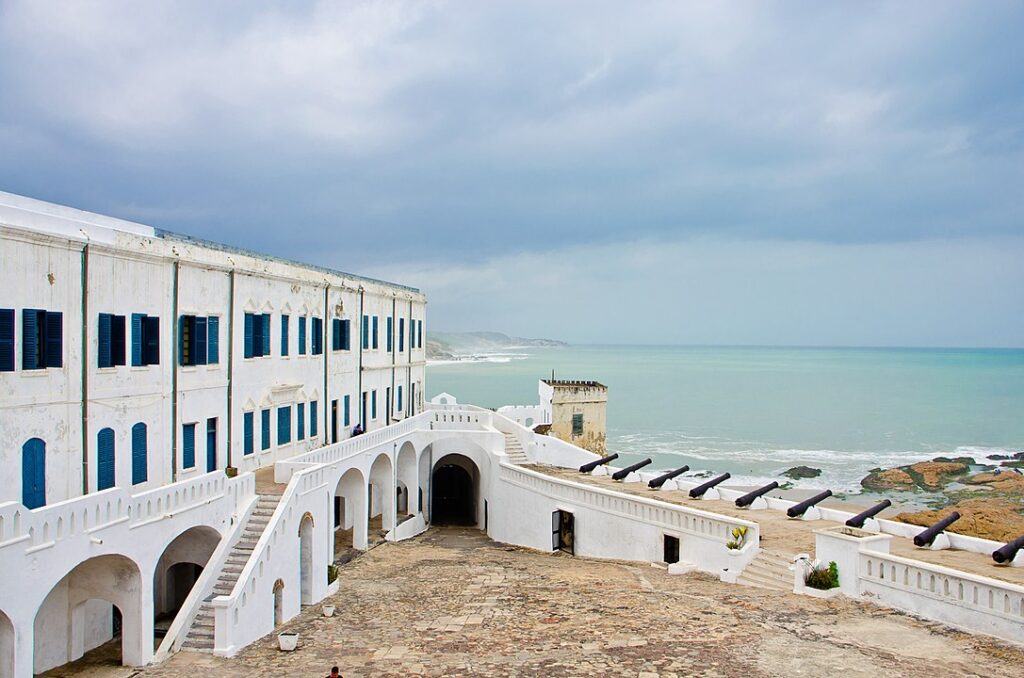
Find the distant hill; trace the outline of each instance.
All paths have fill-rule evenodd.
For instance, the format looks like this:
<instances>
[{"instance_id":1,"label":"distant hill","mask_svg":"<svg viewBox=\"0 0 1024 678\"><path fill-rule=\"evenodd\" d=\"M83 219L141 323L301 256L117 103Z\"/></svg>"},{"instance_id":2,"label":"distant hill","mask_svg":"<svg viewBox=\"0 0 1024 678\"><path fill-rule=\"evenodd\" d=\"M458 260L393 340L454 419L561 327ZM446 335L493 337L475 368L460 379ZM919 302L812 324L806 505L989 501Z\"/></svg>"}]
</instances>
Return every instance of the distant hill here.
<instances>
[{"instance_id":1,"label":"distant hill","mask_svg":"<svg viewBox=\"0 0 1024 678\"><path fill-rule=\"evenodd\" d=\"M549 339L534 339L510 336L499 332L429 332L426 340L427 358L432 360L456 359L461 356L484 353L499 352L505 349L532 347L546 347L567 346L565 342Z\"/></svg>"}]
</instances>

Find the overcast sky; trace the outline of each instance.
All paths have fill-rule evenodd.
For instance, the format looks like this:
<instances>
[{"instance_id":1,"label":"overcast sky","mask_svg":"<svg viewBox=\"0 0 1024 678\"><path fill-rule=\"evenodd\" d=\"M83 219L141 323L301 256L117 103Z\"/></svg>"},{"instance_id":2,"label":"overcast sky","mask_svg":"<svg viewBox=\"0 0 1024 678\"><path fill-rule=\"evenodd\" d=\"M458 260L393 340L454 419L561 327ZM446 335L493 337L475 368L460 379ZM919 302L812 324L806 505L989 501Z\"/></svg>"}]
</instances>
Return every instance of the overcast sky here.
<instances>
[{"instance_id":1,"label":"overcast sky","mask_svg":"<svg viewBox=\"0 0 1024 678\"><path fill-rule=\"evenodd\" d=\"M499 331L580 342L996 346L1024 346L1024 2L556 2L49 2L0 0L0 189L293 258L418 286L429 295L429 323L434 329Z\"/></svg>"}]
</instances>

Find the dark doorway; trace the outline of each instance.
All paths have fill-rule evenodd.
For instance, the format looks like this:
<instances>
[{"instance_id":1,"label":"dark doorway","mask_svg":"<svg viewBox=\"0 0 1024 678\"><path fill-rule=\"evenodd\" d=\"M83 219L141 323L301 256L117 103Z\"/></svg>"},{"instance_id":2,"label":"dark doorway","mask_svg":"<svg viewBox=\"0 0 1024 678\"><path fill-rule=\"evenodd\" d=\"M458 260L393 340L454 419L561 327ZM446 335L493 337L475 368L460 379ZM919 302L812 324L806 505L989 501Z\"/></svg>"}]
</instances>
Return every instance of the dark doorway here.
<instances>
[{"instance_id":1,"label":"dark doorway","mask_svg":"<svg viewBox=\"0 0 1024 678\"><path fill-rule=\"evenodd\" d=\"M566 511L557 510L552 513L552 551L561 550L570 554L574 554L574 514Z\"/></svg>"},{"instance_id":2,"label":"dark doorway","mask_svg":"<svg viewBox=\"0 0 1024 678\"><path fill-rule=\"evenodd\" d=\"M432 523L471 526L476 524L474 507L473 484L470 474L463 467L453 464L443 464L434 471L433 478L431 509Z\"/></svg>"},{"instance_id":3,"label":"dark doorway","mask_svg":"<svg viewBox=\"0 0 1024 678\"><path fill-rule=\"evenodd\" d=\"M668 564L679 563L679 539L680 538L668 535L664 535L664 562Z\"/></svg>"}]
</instances>

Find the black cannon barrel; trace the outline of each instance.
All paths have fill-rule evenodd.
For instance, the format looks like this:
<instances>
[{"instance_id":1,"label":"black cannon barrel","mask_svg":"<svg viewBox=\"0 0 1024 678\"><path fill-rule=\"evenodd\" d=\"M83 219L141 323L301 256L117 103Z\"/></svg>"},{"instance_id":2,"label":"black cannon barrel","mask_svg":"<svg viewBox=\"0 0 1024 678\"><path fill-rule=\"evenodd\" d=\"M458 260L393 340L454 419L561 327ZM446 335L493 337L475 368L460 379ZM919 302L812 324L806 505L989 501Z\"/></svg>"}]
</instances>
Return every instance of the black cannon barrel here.
<instances>
[{"instance_id":1,"label":"black cannon barrel","mask_svg":"<svg viewBox=\"0 0 1024 678\"><path fill-rule=\"evenodd\" d=\"M1019 550L1024 549L1024 534L1014 540L1007 543L992 553L993 560L997 563L1004 563L1012 561Z\"/></svg>"},{"instance_id":2,"label":"black cannon barrel","mask_svg":"<svg viewBox=\"0 0 1024 678\"><path fill-rule=\"evenodd\" d=\"M867 519L872 518L886 508L890 507L892 503L890 500L886 499L874 506L860 513L846 521L845 525L849 527L862 528Z\"/></svg>"},{"instance_id":3,"label":"black cannon barrel","mask_svg":"<svg viewBox=\"0 0 1024 678\"><path fill-rule=\"evenodd\" d=\"M731 477L731 473L725 473L690 490L689 495L692 498L699 498L709 490Z\"/></svg>"},{"instance_id":4,"label":"black cannon barrel","mask_svg":"<svg viewBox=\"0 0 1024 678\"><path fill-rule=\"evenodd\" d=\"M950 525L961 517L958 512L953 512L948 516L940 520L931 526L917 534L913 539L915 546L922 547L926 546L932 543L937 535Z\"/></svg>"},{"instance_id":5,"label":"black cannon barrel","mask_svg":"<svg viewBox=\"0 0 1024 678\"><path fill-rule=\"evenodd\" d=\"M649 458L624 468L612 474L612 480L621 480L627 477L631 473L652 463L652 459Z\"/></svg>"},{"instance_id":6,"label":"black cannon barrel","mask_svg":"<svg viewBox=\"0 0 1024 678\"><path fill-rule=\"evenodd\" d=\"M805 500L787 509L787 516L791 518L797 517L802 515L810 508L814 506L821 501L833 495L832 490L826 490Z\"/></svg>"},{"instance_id":7,"label":"black cannon barrel","mask_svg":"<svg viewBox=\"0 0 1024 678\"><path fill-rule=\"evenodd\" d=\"M776 480L766 485L742 496L735 501L735 505L738 507L742 507L749 506L756 499L770 491L779 487L779 484Z\"/></svg>"},{"instance_id":8,"label":"black cannon barrel","mask_svg":"<svg viewBox=\"0 0 1024 678\"><path fill-rule=\"evenodd\" d=\"M689 470L688 464L651 480L648 484L650 488L657 488L662 486L667 481L676 477Z\"/></svg>"},{"instance_id":9,"label":"black cannon barrel","mask_svg":"<svg viewBox=\"0 0 1024 678\"><path fill-rule=\"evenodd\" d=\"M603 465L615 460L620 456L616 453L591 462L582 465L578 470L582 473L589 473L599 466Z\"/></svg>"}]
</instances>

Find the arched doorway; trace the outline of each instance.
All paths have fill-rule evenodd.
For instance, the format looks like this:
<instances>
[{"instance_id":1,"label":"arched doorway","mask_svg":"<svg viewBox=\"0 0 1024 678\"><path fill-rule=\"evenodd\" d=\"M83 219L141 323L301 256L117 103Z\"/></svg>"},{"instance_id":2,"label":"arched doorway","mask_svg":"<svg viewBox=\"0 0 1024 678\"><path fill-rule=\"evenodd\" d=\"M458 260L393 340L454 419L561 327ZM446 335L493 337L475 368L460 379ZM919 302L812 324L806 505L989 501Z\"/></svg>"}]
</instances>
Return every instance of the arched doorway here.
<instances>
[{"instance_id":1,"label":"arched doorway","mask_svg":"<svg viewBox=\"0 0 1024 678\"><path fill-rule=\"evenodd\" d=\"M283 599L284 583L282 579L277 579L274 584L273 589L273 623L275 628L281 625L284 621L283 604Z\"/></svg>"},{"instance_id":2,"label":"arched doorway","mask_svg":"<svg viewBox=\"0 0 1024 678\"><path fill-rule=\"evenodd\" d=\"M397 459L397 482L398 494L396 502L399 522L404 515L414 515L419 512L418 494L419 476L419 468L417 462L415 449L412 443L406 442L401 446Z\"/></svg>"},{"instance_id":3,"label":"arched doorway","mask_svg":"<svg viewBox=\"0 0 1024 678\"><path fill-rule=\"evenodd\" d=\"M467 457L457 454L449 454L436 461L432 476L431 499L431 523L436 524L471 526L478 524L477 515L477 492L479 477L479 472L475 464Z\"/></svg>"},{"instance_id":4,"label":"arched doorway","mask_svg":"<svg viewBox=\"0 0 1024 678\"><path fill-rule=\"evenodd\" d=\"M15 632L13 624L7 615L2 611L0 611L0 675L5 676L14 676L15 641Z\"/></svg>"},{"instance_id":5,"label":"arched doorway","mask_svg":"<svg viewBox=\"0 0 1024 678\"><path fill-rule=\"evenodd\" d=\"M326 531L332 539L333 559L335 562L351 549L365 550L367 546L367 523L366 480L359 469L351 468L343 474L338 483L334 494L331 498L332 504L333 530Z\"/></svg>"},{"instance_id":6,"label":"arched doorway","mask_svg":"<svg viewBox=\"0 0 1024 678\"><path fill-rule=\"evenodd\" d=\"M202 525L187 530L170 542L161 555L154 572L153 591L154 635L157 646L187 598L220 541L222 536L213 528Z\"/></svg>"},{"instance_id":7,"label":"arched doorway","mask_svg":"<svg viewBox=\"0 0 1024 678\"><path fill-rule=\"evenodd\" d=\"M387 454L380 454L374 461L370 469L369 484L369 529L381 537L395 527L395 509L393 469L391 460Z\"/></svg>"},{"instance_id":8,"label":"arched doorway","mask_svg":"<svg viewBox=\"0 0 1024 678\"><path fill-rule=\"evenodd\" d=\"M313 535L314 521L311 514L306 513L300 522L299 530L300 582L300 605L309 605L313 603Z\"/></svg>"},{"instance_id":9,"label":"arched doorway","mask_svg":"<svg viewBox=\"0 0 1024 678\"><path fill-rule=\"evenodd\" d=\"M87 652L95 650L102 656L109 656L110 663L137 666L144 664L152 655L152 620L142 616L142 576L137 564L125 556L107 555L92 558L79 564L53 587L37 611L34 622L34 672L40 673L80 658Z\"/></svg>"}]
</instances>

